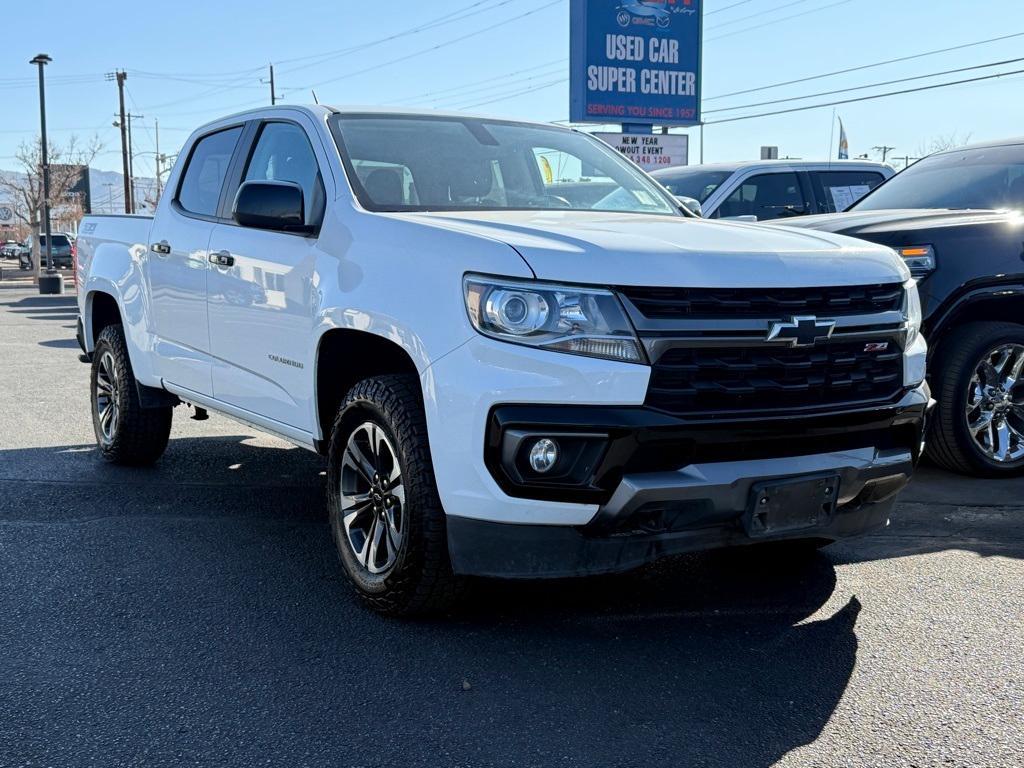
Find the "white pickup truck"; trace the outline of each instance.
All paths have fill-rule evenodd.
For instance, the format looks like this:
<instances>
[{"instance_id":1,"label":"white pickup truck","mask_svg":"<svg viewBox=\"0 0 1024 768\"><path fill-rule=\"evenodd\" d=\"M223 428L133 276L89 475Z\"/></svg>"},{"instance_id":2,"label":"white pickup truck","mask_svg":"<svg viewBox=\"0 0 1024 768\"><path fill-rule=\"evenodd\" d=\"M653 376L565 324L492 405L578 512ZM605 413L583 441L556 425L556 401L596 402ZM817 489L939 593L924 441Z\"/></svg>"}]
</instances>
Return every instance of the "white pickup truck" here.
<instances>
[{"instance_id":1,"label":"white pickup truck","mask_svg":"<svg viewBox=\"0 0 1024 768\"><path fill-rule=\"evenodd\" d=\"M918 457L928 397L917 291L903 262L888 248L829 234L699 220L684 213L666 191L602 143L574 129L436 113L339 110L322 107L267 107L202 126L187 141L154 217L88 216L78 239L79 338L91 366L93 422L102 457L139 466L157 461L167 447L175 405L223 414L327 456L329 517L343 568L360 594L378 610L397 614L435 610L449 603L467 574L511 578L567 577L625 570L682 551L781 540L815 546L883 526ZM556 193L560 185L594 181L606 190L596 202L574 203Z\"/></svg>"}]
</instances>

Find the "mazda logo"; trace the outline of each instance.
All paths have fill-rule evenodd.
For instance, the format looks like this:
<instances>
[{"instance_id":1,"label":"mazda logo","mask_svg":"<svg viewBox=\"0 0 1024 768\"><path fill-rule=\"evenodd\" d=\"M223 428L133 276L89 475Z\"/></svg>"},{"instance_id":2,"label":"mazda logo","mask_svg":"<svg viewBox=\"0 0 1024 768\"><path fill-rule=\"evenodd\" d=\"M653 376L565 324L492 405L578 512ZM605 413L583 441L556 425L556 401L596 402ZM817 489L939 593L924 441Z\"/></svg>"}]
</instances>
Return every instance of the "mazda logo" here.
<instances>
[{"instance_id":1,"label":"mazda logo","mask_svg":"<svg viewBox=\"0 0 1024 768\"><path fill-rule=\"evenodd\" d=\"M767 342L786 342L791 346L812 346L819 342L830 338L835 328L835 321L829 320L819 320L814 316L792 317L789 321L774 322L770 324L767 335Z\"/></svg>"}]
</instances>

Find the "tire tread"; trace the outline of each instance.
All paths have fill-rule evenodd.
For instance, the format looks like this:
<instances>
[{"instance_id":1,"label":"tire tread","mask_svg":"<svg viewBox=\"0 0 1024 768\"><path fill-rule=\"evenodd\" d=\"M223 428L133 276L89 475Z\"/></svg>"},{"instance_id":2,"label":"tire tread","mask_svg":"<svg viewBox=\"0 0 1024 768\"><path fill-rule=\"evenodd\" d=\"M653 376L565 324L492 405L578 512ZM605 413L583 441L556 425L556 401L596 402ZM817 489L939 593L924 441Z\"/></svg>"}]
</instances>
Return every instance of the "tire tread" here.
<instances>
[{"instance_id":1,"label":"tire tread","mask_svg":"<svg viewBox=\"0 0 1024 768\"><path fill-rule=\"evenodd\" d=\"M380 594L371 594L360 588L346 571L363 600L376 611L391 615L420 615L441 613L450 608L462 594L464 582L453 574L448 550L445 516L437 491L429 448L426 424L419 381L412 375L392 374L368 378L355 385L339 407L332 429L332 462L336 459L339 430L345 430L349 410L363 403L370 404L383 413L396 440L403 464L402 471L405 478L407 508L413 512L409 517L409 548L395 572L388 576L387 590ZM336 484L332 481L329 487L331 509L338 508ZM339 539L337 546L348 546L347 542Z\"/></svg>"},{"instance_id":2,"label":"tire tread","mask_svg":"<svg viewBox=\"0 0 1024 768\"><path fill-rule=\"evenodd\" d=\"M120 420L117 434L109 446L104 446L97 435L101 456L107 461L115 464L129 466L148 466L154 464L163 454L168 444L172 422L173 408L169 406L142 409L121 323L106 326L100 334L93 357L94 363L93 379L104 347L108 347L119 369L121 388L125 394L120 405Z\"/></svg>"},{"instance_id":3,"label":"tire tread","mask_svg":"<svg viewBox=\"0 0 1024 768\"><path fill-rule=\"evenodd\" d=\"M1024 336L1024 325L1006 322L979 322L967 323L953 330L944 340L934 363L935 394L939 404L935 410L935 419L927 446L927 454L935 463L948 470L966 475L1005 476L1010 472L989 465L973 454L961 435L959 400L964 371L975 365L983 347L1006 335Z\"/></svg>"}]
</instances>

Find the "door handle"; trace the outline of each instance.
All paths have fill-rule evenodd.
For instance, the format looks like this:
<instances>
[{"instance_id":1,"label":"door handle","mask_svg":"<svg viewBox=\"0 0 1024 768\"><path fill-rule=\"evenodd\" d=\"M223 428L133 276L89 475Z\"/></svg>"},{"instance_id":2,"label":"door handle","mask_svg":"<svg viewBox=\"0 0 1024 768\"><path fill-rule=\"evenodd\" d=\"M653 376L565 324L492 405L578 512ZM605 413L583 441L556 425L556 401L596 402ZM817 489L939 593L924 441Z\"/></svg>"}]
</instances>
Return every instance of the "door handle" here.
<instances>
[{"instance_id":1,"label":"door handle","mask_svg":"<svg viewBox=\"0 0 1024 768\"><path fill-rule=\"evenodd\" d=\"M151 250L161 256L165 256L170 254L172 249L169 243L165 240L151 244Z\"/></svg>"},{"instance_id":2,"label":"door handle","mask_svg":"<svg viewBox=\"0 0 1024 768\"><path fill-rule=\"evenodd\" d=\"M210 262L219 267L230 267L234 265L234 258L228 251L218 251L210 254L209 259Z\"/></svg>"}]
</instances>

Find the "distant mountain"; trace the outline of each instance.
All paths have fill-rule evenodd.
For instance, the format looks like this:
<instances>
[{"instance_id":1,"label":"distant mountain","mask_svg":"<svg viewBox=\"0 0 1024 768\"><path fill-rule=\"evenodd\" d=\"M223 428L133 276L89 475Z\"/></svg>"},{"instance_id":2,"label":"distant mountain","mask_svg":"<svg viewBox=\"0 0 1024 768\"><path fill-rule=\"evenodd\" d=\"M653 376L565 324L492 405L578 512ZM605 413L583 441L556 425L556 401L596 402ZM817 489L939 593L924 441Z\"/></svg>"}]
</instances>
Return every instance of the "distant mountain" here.
<instances>
[{"instance_id":1,"label":"distant mountain","mask_svg":"<svg viewBox=\"0 0 1024 768\"><path fill-rule=\"evenodd\" d=\"M116 172L105 171L89 168L90 192L92 204L91 208L93 213L124 213L124 197L123 174ZM152 213L152 204L156 197L156 179L145 177L135 177L135 187L136 209L138 213ZM11 203L5 190L0 189L0 207ZM0 169L0 173L6 176L21 177L19 173Z\"/></svg>"},{"instance_id":2,"label":"distant mountain","mask_svg":"<svg viewBox=\"0 0 1024 768\"><path fill-rule=\"evenodd\" d=\"M124 195L123 174L90 168L90 185L93 213L124 213ZM137 213L152 213L152 205L156 198L156 179L136 177L134 186Z\"/></svg>"}]
</instances>

